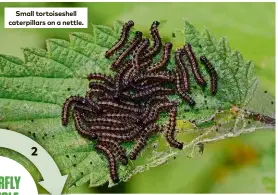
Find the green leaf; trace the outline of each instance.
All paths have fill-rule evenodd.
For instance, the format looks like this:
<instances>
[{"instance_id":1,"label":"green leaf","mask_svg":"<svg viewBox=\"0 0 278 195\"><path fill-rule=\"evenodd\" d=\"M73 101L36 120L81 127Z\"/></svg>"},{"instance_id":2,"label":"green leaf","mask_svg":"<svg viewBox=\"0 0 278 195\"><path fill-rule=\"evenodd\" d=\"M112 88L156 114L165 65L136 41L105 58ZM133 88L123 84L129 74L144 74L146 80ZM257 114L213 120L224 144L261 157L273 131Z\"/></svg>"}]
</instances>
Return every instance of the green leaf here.
<instances>
[{"instance_id":1,"label":"green leaf","mask_svg":"<svg viewBox=\"0 0 278 195\"><path fill-rule=\"evenodd\" d=\"M105 26L93 25L93 35L79 32L69 34L69 41L58 39L50 39L46 41L47 50L32 48L23 48L25 62L13 56L0 55L0 128L10 129L26 135L38 142L52 155L62 172L70 175L67 183L68 189L89 182L91 186L100 186L109 180L107 162L103 155L97 153L94 149L94 143L87 140L79 135L71 122L67 127L61 126L60 115L63 103L71 95L84 95L88 87L87 74L94 72L99 72L111 75L110 65L113 60L109 60L104 57L105 51L115 43L120 33L122 22L117 21L113 29ZM238 51L231 50L225 37L217 41L207 29L202 34L197 31L193 25L186 21L184 32L186 42L190 42L198 58L205 54L215 67L218 74L219 84L217 96L211 96L209 89L203 90L195 84L191 74L192 96L196 102L196 106L192 109L177 96L169 97L181 102L178 113L178 121L180 132L177 138L186 142L183 152L169 148L162 135L156 135L150 139L148 146L140 159L126 166L119 165L119 173L122 181L126 181L135 174L170 161L175 156L181 153L196 156L200 143L206 143L251 132L264 126L254 122L248 127L240 115L235 120L233 114L228 111L233 104L245 106L252 96L257 86L257 80L254 74L253 62L246 62ZM208 81L210 79L204 67L200 64L200 70ZM216 124L223 121L227 125L216 131ZM19 155L11 154L3 150L2 153L13 158L19 159ZM132 149L133 143L124 144L128 151ZM30 169L34 169L32 164L21 161ZM174 68L174 61L172 57L169 69ZM160 123L167 121L167 116L163 115ZM195 120L198 125L198 128L188 121ZM227 111L223 113L216 113L219 108ZM159 144L158 149L153 149L153 144ZM216 122L210 121L213 116ZM110 181L110 186L115 185ZM233 132L229 131L233 126Z\"/></svg>"}]
</instances>

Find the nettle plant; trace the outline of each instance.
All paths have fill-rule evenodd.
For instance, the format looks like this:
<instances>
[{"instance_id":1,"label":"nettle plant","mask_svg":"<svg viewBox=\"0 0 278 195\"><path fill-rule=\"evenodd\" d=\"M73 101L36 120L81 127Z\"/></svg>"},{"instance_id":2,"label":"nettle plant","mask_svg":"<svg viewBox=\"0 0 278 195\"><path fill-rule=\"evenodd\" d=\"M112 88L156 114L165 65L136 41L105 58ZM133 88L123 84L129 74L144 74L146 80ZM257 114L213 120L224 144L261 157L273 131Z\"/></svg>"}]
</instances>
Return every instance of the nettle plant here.
<instances>
[{"instance_id":1,"label":"nettle plant","mask_svg":"<svg viewBox=\"0 0 278 195\"><path fill-rule=\"evenodd\" d=\"M154 31L151 27L151 33L154 40L152 44L132 28L122 32L123 22L116 21L113 29L105 26L93 25L93 34L79 33L70 33L70 41L55 39L46 40L47 50L32 48L24 48L25 61L13 56L0 55L0 127L25 134L39 143L51 154L63 174L69 174L66 190L89 182L90 187L102 185L108 181L110 186L116 185L118 181L126 181L137 173L143 172L153 167L168 163L178 155L194 157L202 152L206 144L261 129L274 129L275 124L274 113L274 99L258 87L258 80L254 74L254 64L250 61L245 61L239 52L231 50L225 37L217 41L207 29L201 34L187 20L182 31L186 43L184 48L173 51L171 43L162 43L158 34L158 22ZM16 153L2 148L0 153L15 159L25 165L33 175L40 179L35 168L28 160ZM121 48L121 52L114 54L108 52L121 38L129 36L130 45ZM137 135L125 141L117 141L123 136L130 135L130 131ZM153 109L164 106L170 108L163 113ZM129 126L120 117L128 121L134 120L134 124ZM167 143L163 138L166 131ZM155 45L161 41L155 52ZM129 163L127 157L134 161ZM132 118L133 113L139 114ZM184 84L183 88L178 86Z\"/></svg>"}]
</instances>

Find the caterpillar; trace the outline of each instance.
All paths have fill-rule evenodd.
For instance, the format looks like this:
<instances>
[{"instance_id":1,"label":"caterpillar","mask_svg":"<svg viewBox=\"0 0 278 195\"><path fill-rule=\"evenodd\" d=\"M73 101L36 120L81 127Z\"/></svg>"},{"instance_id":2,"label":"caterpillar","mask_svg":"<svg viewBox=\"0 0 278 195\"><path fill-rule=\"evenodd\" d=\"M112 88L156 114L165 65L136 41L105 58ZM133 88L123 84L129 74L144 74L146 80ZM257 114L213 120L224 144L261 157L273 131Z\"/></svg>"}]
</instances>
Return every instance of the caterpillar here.
<instances>
[{"instance_id":1,"label":"caterpillar","mask_svg":"<svg viewBox=\"0 0 278 195\"><path fill-rule=\"evenodd\" d=\"M92 106L92 104L88 103L85 104L77 103L75 104L74 105L74 109L72 110L78 110L78 111L83 113L87 113L94 114L92 115L98 114L102 112L101 108L100 108L98 104L98 108L99 108L97 111L96 107Z\"/></svg>"},{"instance_id":2,"label":"caterpillar","mask_svg":"<svg viewBox=\"0 0 278 195\"><path fill-rule=\"evenodd\" d=\"M211 81L211 88L210 88L212 95L215 95L217 91L217 74L214 68L207 58L205 56L201 56L200 59L200 60L206 67L206 68L210 75Z\"/></svg>"},{"instance_id":3,"label":"caterpillar","mask_svg":"<svg viewBox=\"0 0 278 195\"><path fill-rule=\"evenodd\" d=\"M147 117L143 120L143 124L148 124L157 120L159 116L159 112L162 110L169 109L174 105L173 102L167 101L163 102L159 102L151 108Z\"/></svg>"},{"instance_id":4,"label":"caterpillar","mask_svg":"<svg viewBox=\"0 0 278 195\"><path fill-rule=\"evenodd\" d=\"M95 96L96 97L98 98L109 95L102 90L100 89L91 89L87 91L85 97L85 98L89 100L93 100Z\"/></svg>"},{"instance_id":5,"label":"caterpillar","mask_svg":"<svg viewBox=\"0 0 278 195\"><path fill-rule=\"evenodd\" d=\"M118 183L119 182L119 178L117 169L117 165L115 157L111 151L110 151L106 145L101 142L100 142L96 144L95 147L96 150L104 154L105 157L107 158L109 166L108 166L110 174L111 179L114 183Z\"/></svg>"},{"instance_id":6,"label":"caterpillar","mask_svg":"<svg viewBox=\"0 0 278 195\"><path fill-rule=\"evenodd\" d=\"M122 105L128 106L138 109L140 109L140 106L138 104L131 101L125 100L118 100L118 102Z\"/></svg>"},{"instance_id":7,"label":"caterpillar","mask_svg":"<svg viewBox=\"0 0 278 195\"><path fill-rule=\"evenodd\" d=\"M115 90L114 97L117 98L119 97L119 95L121 88L120 90L121 86L122 78L124 76L125 72L129 70L131 68L132 68L130 63L125 64L123 67L121 67L119 71L115 77Z\"/></svg>"},{"instance_id":8,"label":"caterpillar","mask_svg":"<svg viewBox=\"0 0 278 195\"><path fill-rule=\"evenodd\" d=\"M146 67L147 69L151 64L152 63L152 59L147 59L147 60L141 63L140 64L140 68L141 72L146 71Z\"/></svg>"},{"instance_id":9,"label":"caterpillar","mask_svg":"<svg viewBox=\"0 0 278 195\"><path fill-rule=\"evenodd\" d=\"M154 105L161 102L167 102L168 100L168 98L167 97L159 96L155 96L151 97L147 102L146 100L145 107L143 114L141 116L142 119L145 119L148 115L153 106Z\"/></svg>"},{"instance_id":10,"label":"caterpillar","mask_svg":"<svg viewBox=\"0 0 278 195\"><path fill-rule=\"evenodd\" d=\"M95 125L100 125L104 124L109 125L122 126L123 124L123 122L118 120L112 119L107 117L101 116L102 117L92 118L86 118L85 121Z\"/></svg>"},{"instance_id":11,"label":"caterpillar","mask_svg":"<svg viewBox=\"0 0 278 195\"><path fill-rule=\"evenodd\" d=\"M178 94L180 95L183 100L187 101L187 102L190 106L194 106L196 104L194 100L186 93L183 90L183 89L180 84L180 77L178 72L176 71L175 70L176 78L176 86Z\"/></svg>"},{"instance_id":12,"label":"caterpillar","mask_svg":"<svg viewBox=\"0 0 278 195\"><path fill-rule=\"evenodd\" d=\"M126 124L125 126L121 127L112 126L98 125L93 125L90 127L90 131L91 130L97 133L98 132L114 133L117 132L117 134L125 134L137 126L134 124Z\"/></svg>"},{"instance_id":13,"label":"caterpillar","mask_svg":"<svg viewBox=\"0 0 278 195\"><path fill-rule=\"evenodd\" d=\"M126 153L125 149L124 149L120 146L118 142L115 141L108 138L99 138L100 142L107 146L109 146L112 150L114 154L114 155L123 165L127 165L128 163L128 159L126 155L124 154Z\"/></svg>"},{"instance_id":14,"label":"caterpillar","mask_svg":"<svg viewBox=\"0 0 278 195\"><path fill-rule=\"evenodd\" d=\"M169 62L170 58L171 51L172 47L172 43L169 42L165 44L163 52L162 57L157 63L147 69L148 72L154 72L158 70L163 67L163 66Z\"/></svg>"},{"instance_id":15,"label":"caterpillar","mask_svg":"<svg viewBox=\"0 0 278 195\"><path fill-rule=\"evenodd\" d=\"M141 109L139 108L127 106L117 103L110 101L99 101L98 103L102 108L111 109L121 109L119 110L130 112L130 111L136 113L140 113L141 111Z\"/></svg>"},{"instance_id":16,"label":"caterpillar","mask_svg":"<svg viewBox=\"0 0 278 195\"><path fill-rule=\"evenodd\" d=\"M147 142L147 138L153 133L156 131L154 130L158 128L157 127L155 124L152 124L150 125L144 129L140 135L140 136L137 142L129 156L130 159L132 160L136 160L136 159L138 155L143 149L145 146Z\"/></svg>"},{"instance_id":17,"label":"caterpillar","mask_svg":"<svg viewBox=\"0 0 278 195\"><path fill-rule=\"evenodd\" d=\"M97 136L94 132L90 131L90 129L84 124L83 123L81 120L81 118L80 114L76 109L74 112L74 120L75 128L77 129L78 133L79 133L83 136L89 138L90 140L98 138L97 137Z\"/></svg>"},{"instance_id":18,"label":"caterpillar","mask_svg":"<svg viewBox=\"0 0 278 195\"><path fill-rule=\"evenodd\" d=\"M157 21L154 21L151 26L150 31L152 37L154 41L154 46L153 44L152 48L148 49L144 55L139 58L143 59L147 59L150 58L154 56L161 50L162 44L161 38L158 31L158 26L161 24Z\"/></svg>"},{"instance_id":19,"label":"caterpillar","mask_svg":"<svg viewBox=\"0 0 278 195\"><path fill-rule=\"evenodd\" d=\"M136 83L146 80L151 82L158 81L162 82L163 81L168 82L166 81L170 82L174 80L175 79L171 74L167 73L149 73L147 74L141 75L135 78L134 81Z\"/></svg>"},{"instance_id":20,"label":"caterpillar","mask_svg":"<svg viewBox=\"0 0 278 195\"><path fill-rule=\"evenodd\" d=\"M118 119L124 121L129 121L137 123L141 120L137 117L138 116L129 113L106 113L105 116L109 118Z\"/></svg>"},{"instance_id":21,"label":"caterpillar","mask_svg":"<svg viewBox=\"0 0 278 195\"><path fill-rule=\"evenodd\" d=\"M140 136L141 136L139 140L137 142L132 152L131 153L129 158L132 160L136 160L136 159L138 155L145 146L146 144L147 132L143 130L143 131Z\"/></svg>"},{"instance_id":22,"label":"caterpillar","mask_svg":"<svg viewBox=\"0 0 278 195\"><path fill-rule=\"evenodd\" d=\"M178 49L175 53L175 61L177 68L176 72L177 71L179 71L182 76L181 78L182 88L185 90L183 90L185 93L190 92L189 74L184 62L183 62L182 58L182 54L184 54L184 51L182 49Z\"/></svg>"},{"instance_id":23,"label":"caterpillar","mask_svg":"<svg viewBox=\"0 0 278 195\"><path fill-rule=\"evenodd\" d=\"M66 126L68 124L69 114L71 109L74 104L79 103L83 104L83 105L87 104L87 105L89 104L88 100L82 97L78 96L70 96L70 97L66 99L65 103L63 105L61 117L62 121L62 125ZM89 106L94 107L98 109L100 108L96 105L91 105Z\"/></svg>"},{"instance_id":24,"label":"caterpillar","mask_svg":"<svg viewBox=\"0 0 278 195\"><path fill-rule=\"evenodd\" d=\"M155 87L157 87L162 84L159 82L155 82L149 85L142 85L144 86L140 85L131 84L132 89L136 90L137 91L145 91L150 90Z\"/></svg>"},{"instance_id":25,"label":"caterpillar","mask_svg":"<svg viewBox=\"0 0 278 195\"><path fill-rule=\"evenodd\" d=\"M143 91L141 91L137 92L132 95L131 94L132 99L144 98L150 96L165 95L169 95L173 93L175 91L172 89L161 87L155 87L149 90Z\"/></svg>"},{"instance_id":26,"label":"caterpillar","mask_svg":"<svg viewBox=\"0 0 278 195\"><path fill-rule=\"evenodd\" d=\"M124 85L126 88L129 84L131 75L134 70L133 66L132 68L131 68L125 72L125 73L122 80L123 80Z\"/></svg>"},{"instance_id":27,"label":"caterpillar","mask_svg":"<svg viewBox=\"0 0 278 195\"><path fill-rule=\"evenodd\" d=\"M202 86L200 87L204 87L206 86L206 82L201 74L200 74L198 66L198 63L194 53L190 44L186 44L184 47L185 53L188 59L191 66L191 68L194 78L198 85Z\"/></svg>"},{"instance_id":28,"label":"caterpillar","mask_svg":"<svg viewBox=\"0 0 278 195\"><path fill-rule=\"evenodd\" d=\"M150 59L148 59L144 62L140 63L138 68L134 68L134 67L130 69L124 77L123 82L124 80L124 85L127 86L130 84L132 85L132 83L134 76L140 72L144 71L146 67L148 67L152 62L152 60Z\"/></svg>"},{"instance_id":29,"label":"caterpillar","mask_svg":"<svg viewBox=\"0 0 278 195\"><path fill-rule=\"evenodd\" d=\"M87 77L88 80L98 80L106 82L104 83L111 86L113 86L113 79L109 76L103 75L105 74L97 73L90 73Z\"/></svg>"},{"instance_id":30,"label":"caterpillar","mask_svg":"<svg viewBox=\"0 0 278 195\"><path fill-rule=\"evenodd\" d=\"M110 57L126 43L128 38L128 35L131 29L134 25L134 22L131 20L129 21L123 25L120 38L111 49L107 50L105 54L105 57L108 58Z\"/></svg>"},{"instance_id":31,"label":"caterpillar","mask_svg":"<svg viewBox=\"0 0 278 195\"><path fill-rule=\"evenodd\" d=\"M103 132L101 131L95 132L98 137L107 138L112 139L119 142L127 142L135 140L135 138L138 134L139 133L142 131L142 127L137 127L139 126L135 127L132 131L127 132L123 134L121 134L110 132Z\"/></svg>"},{"instance_id":32,"label":"caterpillar","mask_svg":"<svg viewBox=\"0 0 278 195\"><path fill-rule=\"evenodd\" d=\"M138 47L133 53L132 63L134 68L137 69L139 69L140 65L139 66L140 61L139 57L142 52L145 48L149 46L150 43L148 39L142 39L142 41L140 45Z\"/></svg>"},{"instance_id":33,"label":"caterpillar","mask_svg":"<svg viewBox=\"0 0 278 195\"><path fill-rule=\"evenodd\" d=\"M113 93L114 91L114 89L113 88L108 86L104 83L100 83L90 82L89 84L89 88L92 89L98 89L103 91L103 93Z\"/></svg>"},{"instance_id":34,"label":"caterpillar","mask_svg":"<svg viewBox=\"0 0 278 195\"><path fill-rule=\"evenodd\" d=\"M170 113L169 122L167 126L166 135L166 139L170 145L171 146L177 148L181 150L183 148L183 144L182 142L178 142L175 138L176 122L177 109L177 105L175 105L171 108Z\"/></svg>"},{"instance_id":35,"label":"caterpillar","mask_svg":"<svg viewBox=\"0 0 278 195\"><path fill-rule=\"evenodd\" d=\"M136 34L132 42L131 41L131 45L116 59L117 60L112 63L112 68L116 69L128 55L140 42L142 38L142 32L138 31L136 31Z\"/></svg>"}]
</instances>

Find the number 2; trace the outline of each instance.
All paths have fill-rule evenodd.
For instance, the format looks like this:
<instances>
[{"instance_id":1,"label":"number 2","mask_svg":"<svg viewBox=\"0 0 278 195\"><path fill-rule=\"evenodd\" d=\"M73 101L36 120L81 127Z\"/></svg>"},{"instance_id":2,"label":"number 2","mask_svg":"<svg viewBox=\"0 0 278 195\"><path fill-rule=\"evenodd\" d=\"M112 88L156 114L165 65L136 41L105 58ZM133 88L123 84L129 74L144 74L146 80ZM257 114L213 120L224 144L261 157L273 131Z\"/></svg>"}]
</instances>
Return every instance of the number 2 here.
<instances>
[{"instance_id":1,"label":"number 2","mask_svg":"<svg viewBox=\"0 0 278 195\"><path fill-rule=\"evenodd\" d=\"M32 155L33 156L37 156L38 154L37 153L37 149L38 151L37 147L32 147L31 149L33 150Z\"/></svg>"}]
</instances>

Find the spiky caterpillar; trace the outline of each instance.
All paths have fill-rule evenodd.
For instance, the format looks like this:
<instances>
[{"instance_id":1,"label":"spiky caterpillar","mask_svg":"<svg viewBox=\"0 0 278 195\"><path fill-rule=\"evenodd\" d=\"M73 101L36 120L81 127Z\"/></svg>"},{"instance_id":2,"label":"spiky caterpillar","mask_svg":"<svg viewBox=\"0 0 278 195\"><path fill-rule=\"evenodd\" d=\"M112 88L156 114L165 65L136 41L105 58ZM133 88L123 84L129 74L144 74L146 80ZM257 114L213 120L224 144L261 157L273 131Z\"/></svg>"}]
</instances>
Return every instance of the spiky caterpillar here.
<instances>
[{"instance_id":1,"label":"spiky caterpillar","mask_svg":"<svg viewBox=\"0 0 278 195\"><path fill-rule=\"evenodd\" d=\"M133 81L133 80L136 75L141 72L146 72L146 68L150 65L152 61L151 59L147 59L146 61L139 64L139 68L132 67L132 68L127 71L123 78L123 82L125 86L126 87L134 82Z\"/></svg>"},{"instance_id":2,"label":"spiky caterpillar","mask_svg":"<svg viewBox=\"0 0 278 195\"><path fill-rule=\"evenodd\" d=\"M130 113L104 113L104 116L109 118L116 119L122 121L126 121L134 123L137 123L141 120L138 118L139 117L135 115Z\"/></svg>"},{"instance_id":3,"label":"spiky caterpillar","mask_svg":"<svg viewBox=\"0 0 278 195\"><path fill-rule=\"evenodd\" d=\"M180 83L181 83L180 78L179 72L177 71L175 71L176 79L176 86L178 94L180 95L182 99L186 101L190 106L194 106L195 104L195 102L183 89Z\"/></svg>"},{"instance_id":4,"label":"spiky caterpillar","mask_svg":"<svg viewBox=\"0 0 278 195\"><path fill-rule=\"evenodd\" d=\"M156 121L158 119L159 115L160 112L164 110L167 110L173 107L174 105L174 103L167 100L165 101L158 101L150 110L147 116L143 121L142 123L145 124L143 125L149 124Z\"/></svg>"},{"instance_id":5,"label":"spiky caterpillar","mask_svg":"<svg viewBox=\"0 0 278 195\"><path fill-rule=\"evenodd\" d=\"M136 90L137 91L147 91L152 89L152 88L160 86L162 84L159 82L154 82L154 83L147 85L137 85L132 83L130 84L132 89Z\"/></svg>"},{"instance_id":6,"label":"spiky caterpillar","mask_svg":"<svg viewBox=\"0 0 278 195\"><path fill-rule=\"evenodd\" d=\"M146 59L146 60L141 62L140 64L140 68L139 66L140 70L139 69L138 73L145 72L146 72L147 69L150 65L151 67L152 59Z\"/></svg>"},{"instance_id":7,"label":"spiky caterpillar","mask_svg":"<svg viewBox=\"0 0 278 195\"><path fill-rule=\"evenodd\" d=\"M96 101L93 99L101 99L105 97L110 97L114 92L115 91L114 88L110 87L104 83L100 83L90 82L89 87L91 88L86 92L86 96L85 97L88 101L92 102Z\"/></svg>"},{"instance_id":8,"label":"spiky caterpillar","mask_svg":"<svg viewBox=\"0 0 278 195\"><path fill-rule=\"evenodd\" d=\"M178 71L181 76L180 83L180 84L184 90L183 89L184 93L186 93L190 92L190 91L189 74L185 64L183 60L182 61L182 57L185 53L183 49L178 49L175 53L175 59L176 67L176 71Z\"/></svg>"},{"instance_id":9,"label":"spiky caterpillar","mask_svg":"<svg viewBox=\"0 0 278 195\"><path fill-rule=\"evenodd\" d=\"M129 21L128 22L124 24L122 29L120 38L111 49L107 50L105 54L105 57L108 58L110 57L126 43L128 38L128 35L131 29L134 25L134 22L131 20Z\"/></svg>"},{"instance_id":10,"label":"spiky caterpillar","mask_svg":"<svg viewBox=\"0 0 278 195\"><path fill-rule=\"evenodd\" d=\"M197 83L198 84L202 87L205 87L206 86L206 82L205 80L199 71L198 64L198 62L194 53L190 44L187 44L184 46L184 50L187 57L191 66L191 68L194 78Z\"/></svg>"},{"instance_id":11,"label":"spiky caterpillar","mask_svg":"<svg viewBox=\"0 0 278 195\"><path fill-rule=\"evenodd\" d=\"M132 131L127 132L120 134L113 132L109 132L99 131L95 132L97 136L103 138L107 138L112 139L118 142L126 142L133 141L135 140L137 135L142 131L142 127L138 126L135 126Z\"/></svg>"},{"instance_id":12,"label":"spiky caterpillar","mask_svg":"<svg viewBox=\"0 0 278 195\"><path fill-rule=\"evenodd\" d=\"M148 39L142 39L141 43L140 44L133 53L132 64L135 69L139 69L140 65L140 60L139 58L142 52L145 48L149 46L150 43Z\"/></svg>"},{"instance_id":13,"label":"spiky caterpillar","mask_svg":"<svg viewBox=\"0 0 278 195\"><path fill-rule=\"evenodd\" d=\"M152 97L145 102L145 108L142 115L140 116L141 120L143 120L148 117L149 112L150 112L153 107L153 105L154 105L160 102L165 102L169 101L167 97L163 96L154 96Z\"/></svg>"},{"instance_id":14,"label":"spiky caterpillar","mask_svg":"<svg viewBox=\"0 0 278 195\"><path fill-rule=\"evenodd\" d=\"M107 138L100 138L99 141L110 148L111 148L111 149L113 153L117 160L118 159L123 165L127 165L128 163L128 159L126 155L126 151L125 149L121 147L119 143L111 139Z\"/></svg>"},{"instance_id":15,"label":"spiky caterpillar","mask_svg":"<svg viewBox=\"0 0 278 195\"><path fill-rule=\"evenodd\" d=\"M107 145L104 144L106 143L99 142L95 145L95 149L100 152L104 154L108 161L108 166L111 178L114 183L118 183L119 182L119 178L118 173L116 159L115 157Z\"/></svg>"},{"instance_id":16,"label":"spiky caterpillar","mask_svg":"<svg viewBox=\"0 0 278 195\"><path fill-rule=\"evenodd\" d=\"M134 124L130 124L126 123L126 125L121 127L114 126L110 126L107 124L98 125L92 124L93 125L89 128L93 131L96 132L100 132L115 133L117 131L118 134L124 134L128 132L137 126Z\"/></svg>"},{"instance_id":17,"label":"spiky caterpillar","mask_svg":"<svg viewBox=\"0 0 278 195\"><path fill-rule=\"evenodd\" d=\"M172 47L172 43L169 42L165 44L162 55L161 59L156 63L152 66L148 67L147 72L155 72L162 68L165 65L169 62L170 58L171 51Z\"/></svg>"},{"instance_id":18,"label":"spiky caterpillar","mask_svg":"<svg viewBox=\"0 0 278 195\"><path fill-rule=\"evenodd\" d=\"M61 117L62 121L62 125L64 125L64 126L68 124L68 121L71 108L77 103L81 104L82 105L88 105L97 110L99 110L99 106L95 104L94 104L86 99L82 97L78 96L69 96L71 97L67 98L63 105Z\"/></svg>"},{"instance_id":19,"label":"spiky caterpillar","mask_svg":"<svg viewBox=\"0 0 278 195\"><path fill-rule=\"evenodd\" d=\"M133 149L131 153L129 154L129 158L132 160L136 160L137 157L142 150L143 150L147 143L147 140L153 133L158 132L159 129L157 125L153 124L152 124L143 129L143 130L139 136L139 137L136 144Z\"/></svg>"},{"instance_id":20,"label":"spiky caterpillar","mask_svg":"<svg viewBox=\"0 0 278 195\"><path fill-rule=\"evenodd\" d=\"M125 72L124 76L123 77L123 81L124 87L128 87L128 86L130 83L131 77L134 70L134 67L131 68Z\"/></svg>"},{"instance_id":21,"label":"spiky caterpillar","mask_svg":"<svg viewBox=\"0 0 278 195\"><path fill-rule=\"evenodd\" d=\"M167 141L170 145L171 146L177 148L181 150L183 148L183 144L182 142L178 142L175 137L176 125L177 106L176 104L174 105L173 105L170 111L169 122L167 126L165 127L167 127L165 135Z\"/></svg>"},{"instance_id":22,"label":"spiky caterpillar","mask_svg":"<svg viewBox=\"0 0 278 195\"><path fill-rule=\"evenodd\" d=\"M144 80L152 82L158 81L163 82L170 82L174 80L175 79L173 75L165 72L160 72L162 73L150 73L141 75L135 78L134 81L136 83L144 81Z\"/></svg>"},{"instance_id":23,"label":"spiky caterpillar","mask_svg":"<svg viewBox=\"0 0 278 195\"><path fill-rule=\"evenodd\" d=\"M129 62L127 63L123 66L122 66L117 74L116 73L115 80L115 85L114 98L118 98L121 92L122 84L121 86L123 76L124 76L127 71L131 68L132 68L131 64Z\"/></svg>"},{"instance_id":24,"label":"spiky caterpillar","mask_svg":"<svg viewBox=\"0 0 278 195\"><path fill-rule=\"evenodd\" d=\"M111 101L99 101L98 104L100 106L103 108L105 108L111 110L121 110L125 112L141 113L141 109L137 107L134 107L123 105L122 104Z\"/></svg>"},{"instance_id":25,"label":"spiky caterpillar","mask_svg":"<svg viewBox=\"0 0 278 195\"><path fill-rule=\"evenodd\" d=\"M93 125L104 125L115 126L117 127L122 126L124 125L122 121L113 119L111 118L109 118L105 116L99 116L101 117L88 118L84 117L84 121L91 123Z\"/></svg>"},{"instance_id":26,"label":"spiky caterpillar","mask_svg":"<svg viewBox=\"0 0 278 195\"><path fill-rule=\"evenodd\" d=\"M81 117L80 113L76 110L74 110L74 120L75 128L77 129L78 133L85 137L86 137L91 140L92 139L96 139L97 137L96 133L95 133L92 131L90 131L90 128L85 125L81 118Z\"/></svg>"},{"instance_id":27,"label":"spiky caterpillar","mask_svg":"<svg viewBox=\"0 0 278 195\"><path fill-rule=\"evenodd\" d=\"M140 42L142 38L142 32L138 31L136 31L136 34L130 45L112 64L112 68L115 69L119 67L122 63L123 61L132 51Z\"/></svg>"},{"instance_id":28,"label":"spiky caterpillar","mask_svg":"<svg viewBox=\"0 0 278 195\"><path fill-rule=\"evenodd\" d=\"M99 98L107 97L109 94L105 92L106 90L105 91L100 89L91 89L87 91L85 97L87 99L92 101L94 98L100 99Z\"/></svg>"},{"instance_id":29,"label":"spiky caterpillar","mask_svg":"<svg viewBox=\"0 0 278 195\"><path fill-rule=\"evenodd\" d=\"M105 93L113 93L114 89L113 88L108 86L104 83L102 83L90 82L89 85L90 90L93 89L97 89L101 90Z\"/></svg>"},{"instance_id":30,"label":"spiky caterpillar","mask_svg":"<svg viewBox=\"0 0 278 195\"><path fill-rule=\"evenodd\" d=\"M135 94L131 95L132 99L136 100L137 99L146 98L152 96L156 96L161 95L161 96L165 95L169 95L174 93L174 90L172 89L167 88L163 87L155 87L153 88L145 91L141 91L134 93Z\"/></svg>"},{"instance_id":31,"label":"spiky caterpillar","mask_svg":"<svg viewBox=\"0 0 278 195\"><path fill-rule=\"evenodd\" d=\"M157 21L154 21L151 26L150 31L150 33L154 41L154 45L145 52L146 53L139 58L144 59L146 59L154 57L157 53L158 54L161 49L162 45L162 43L161 38L159 34L158 27L161 24Z\"/></svg>"},{"instance_id":32,"label":"spiky caterpillar","mask_svg":"<svg viewBox=\"0 0 278 195\"><path fill-rule=\"evenodd\" d=\"M106 82L104 83L111 86L113 86L113 79L109 76L104 75L106 74L98 73L90 73L87 77L87 79L91 81L92 80L98 80Z\"/></svg>"},{"instance_id":33,"label":"spiky caterpillar","mask_svg":"<svg viewBox=\"0 0 278 195\"><path fill-rule=\"evenodd\" d=\"M211 85L210 89L213 96L214 95L215 95L217 91L217 74L214 68L210 62L205 56L201 56L200 59L201 62L205 65L208 72L209 72Z\"/></svg>"},{"instance_id":34,"label":"spiky caterpillar","mask_svg":"<svg viewBox=\"0 0 278 195\"><path fill-rule=\"evenodd\" d=\"M175 78L171 73L167 72L161 72L159 73L152 73L140 74L136 77L134 77L134 78L130 84L133 88L135 88L134 85L137 85L139 87L148 86L152 85L156 83L160 83L160 87L163 83L171 82L175 80Z\"/></svg>"}]
</instances>

